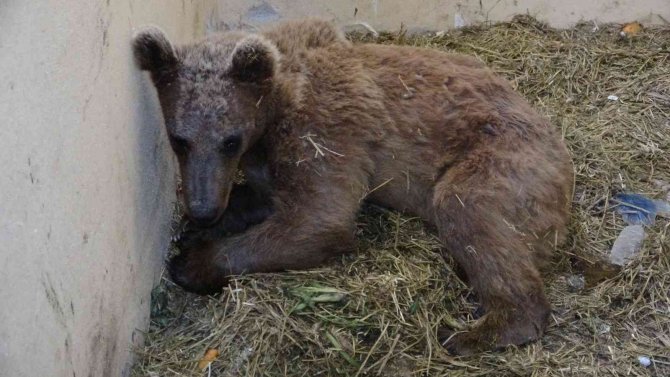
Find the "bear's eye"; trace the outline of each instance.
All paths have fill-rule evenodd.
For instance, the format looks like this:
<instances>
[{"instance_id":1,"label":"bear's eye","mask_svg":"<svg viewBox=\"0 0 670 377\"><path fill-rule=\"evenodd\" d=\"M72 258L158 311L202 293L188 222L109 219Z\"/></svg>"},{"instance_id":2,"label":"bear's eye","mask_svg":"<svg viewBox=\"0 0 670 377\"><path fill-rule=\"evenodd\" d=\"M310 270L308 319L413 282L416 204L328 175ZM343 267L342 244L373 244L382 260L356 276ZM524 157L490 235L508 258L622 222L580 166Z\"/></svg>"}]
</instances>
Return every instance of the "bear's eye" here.
<instances>
[{"instance_id":1,"label":"bear's eye","mask_svg":"<svg viewBox=\"0 0 670 377\"><path fill-rule=\"evenodd\" d=\"M236 155L241 145L241 137L238 135L234 135L226 138L223 142L221 147L221 151L224 155L228 157L232 157Z\"/></svg>"},{"instance_id":2,"label":"bear's eye","mask_svg":"<svg viewBox=\"0 0 670 377\"><path fill-rule=\"evenodd\" d=\"M189 149L190 148L189 143L187 140L181 137L171 137L170 139L174 152L180 155L185 154Z\"/></svg>"}]
</instances>

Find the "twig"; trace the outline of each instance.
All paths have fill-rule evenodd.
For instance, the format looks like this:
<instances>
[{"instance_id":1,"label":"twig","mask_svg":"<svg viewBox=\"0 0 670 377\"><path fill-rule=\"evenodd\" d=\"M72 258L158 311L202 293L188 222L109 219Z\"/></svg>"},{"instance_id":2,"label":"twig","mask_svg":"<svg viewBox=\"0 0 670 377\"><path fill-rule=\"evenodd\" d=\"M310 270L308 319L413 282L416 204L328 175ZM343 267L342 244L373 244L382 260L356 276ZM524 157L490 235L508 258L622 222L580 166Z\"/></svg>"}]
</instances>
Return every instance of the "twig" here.
<instances>
[{"instance_id":1,"label":"twig","mask_svg":"<svg viewBox=\"0 0 670 377\"><path fill-rule=\"evenodd\" d=\"M315 154L314 158L317 158L319 156L325 156L324 150L339 157L344 157L344 155L340 153L334 151L316 142L311 138L316 135L309 133L305 135L300 137L301 139L305 139L309 141L315 149Z\"/></svg>"},{"instance_id":2,"label":"twig","mask_svg":"<svg viewBox=\"0 0 670 377\"><path fill-rule=\"evenodd\" d=\"M393 177L388 179L382 183L366 193L361 199L362 200L366 197L370 195L371 193L375 191L392 181L394 179Z\"/></svg>"}]
</instances>

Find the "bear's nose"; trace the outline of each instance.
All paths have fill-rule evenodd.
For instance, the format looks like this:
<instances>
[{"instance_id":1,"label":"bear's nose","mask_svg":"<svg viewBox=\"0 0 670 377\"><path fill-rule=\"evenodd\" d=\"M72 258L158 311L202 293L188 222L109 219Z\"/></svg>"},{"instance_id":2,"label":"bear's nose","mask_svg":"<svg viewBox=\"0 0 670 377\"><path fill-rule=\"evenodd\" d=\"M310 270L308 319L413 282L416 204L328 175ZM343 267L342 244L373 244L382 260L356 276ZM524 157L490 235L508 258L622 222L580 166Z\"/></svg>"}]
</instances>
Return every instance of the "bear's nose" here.
<instances>
[{"instance_id":1,"label":"bear's nose","mask_svg":"<svg viewBox=\"0 0 670 377\"><path fill-rule=\"evenodd\" d=\"M199 226L206 227L210 226L214 224L219 220L220 214L219 210L216 206L211 206L203 205L199 203L192 203L189 207L189 219Z\"/></svg>"}]
</instances>

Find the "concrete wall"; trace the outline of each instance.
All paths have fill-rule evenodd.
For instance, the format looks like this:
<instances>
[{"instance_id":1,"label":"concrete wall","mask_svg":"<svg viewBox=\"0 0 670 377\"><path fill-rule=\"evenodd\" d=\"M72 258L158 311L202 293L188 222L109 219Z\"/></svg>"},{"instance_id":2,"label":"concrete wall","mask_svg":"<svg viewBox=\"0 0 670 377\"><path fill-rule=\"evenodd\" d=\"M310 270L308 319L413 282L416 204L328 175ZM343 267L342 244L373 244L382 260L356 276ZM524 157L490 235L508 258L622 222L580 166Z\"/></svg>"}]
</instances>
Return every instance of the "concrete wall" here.
<instances>
[{"instance_id":1,"label":"concrete wall","mask_svg":"<svg viewBox=\"0 0 670 377\"><path fill-rule=\"evenodd\" d=\"M0 377L44 376L53 377L121 376L128 375L132 344L141 341L141 332L148 324L149 294L161 268L174 199L174 173L172 156L168 149L156 96L146 75L136 69L131 58L130 41L133 28L150 22L162 26L175 40L182 41L204 34L206 21L216 14L214 1L163 0L88 0L52 1L0 0Z\"/></svg>"},{"instance_id":2,"label":"concrete wall","mask_svg":"<svg viewBox=\"0 0 670 377\"><path fill-rule=\"evenodd\" d=\"M509 21L514 14L530 14L557 27L568 27L582 20L596 20L600 22L626 22L638 20L644 23L667 23L670 19L670 0L664 0L528 0L419 0L415 1L399 0L219 0L221 19L225 27L234 28L251 25L255 26L284 18L294 18L309 15L319 15L333 19L343 24L366 22L378 30L398 30L402 22L408 30L443 30L452 28L459 24L469 24L490 21Z\"/></svg>"}]
</instances>

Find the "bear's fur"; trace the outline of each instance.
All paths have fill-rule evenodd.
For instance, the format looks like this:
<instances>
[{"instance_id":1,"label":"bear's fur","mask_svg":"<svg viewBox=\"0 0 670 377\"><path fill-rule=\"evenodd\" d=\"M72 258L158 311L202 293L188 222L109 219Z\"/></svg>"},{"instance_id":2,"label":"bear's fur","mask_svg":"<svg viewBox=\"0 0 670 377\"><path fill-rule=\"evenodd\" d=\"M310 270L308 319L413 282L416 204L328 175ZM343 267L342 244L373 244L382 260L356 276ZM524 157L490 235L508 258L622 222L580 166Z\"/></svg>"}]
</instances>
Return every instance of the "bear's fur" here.
<instances>
[{"instance_id":1,"label":"bear's fur","mask_svg":"<svg viewBox=\"0 0 670 377\"><path fill-rule=\"evenodd\" d=\"M572 193L573 173L570 157L559 135L510 85L473 58L421 48L349 43L331 23L317 20L287 22L260 34L228 32L176 49L156 27L140 32L134 40L135 55L141 68L150 71L159 95L170 140L179 160L184 185L186 212L191 220L206 226L219 222L229 202L235 203L237 194L229 198L238 166L246 173L249 187L260 196L272 199L261 223L232 236L196 237L185 243L181 254L169 261L173 280L189 291L204 293L219 291L231 274L310 268L354 248L355 220L363 199L420 217L436 227L447 252L456 260L476 292L486 313L470 331L452 335L445 344L453 353L466 354L513 344L522 344L538 338L547 324L550 308L544 293L539 268L565 236Z\"/></svg>"}]
</instances>

